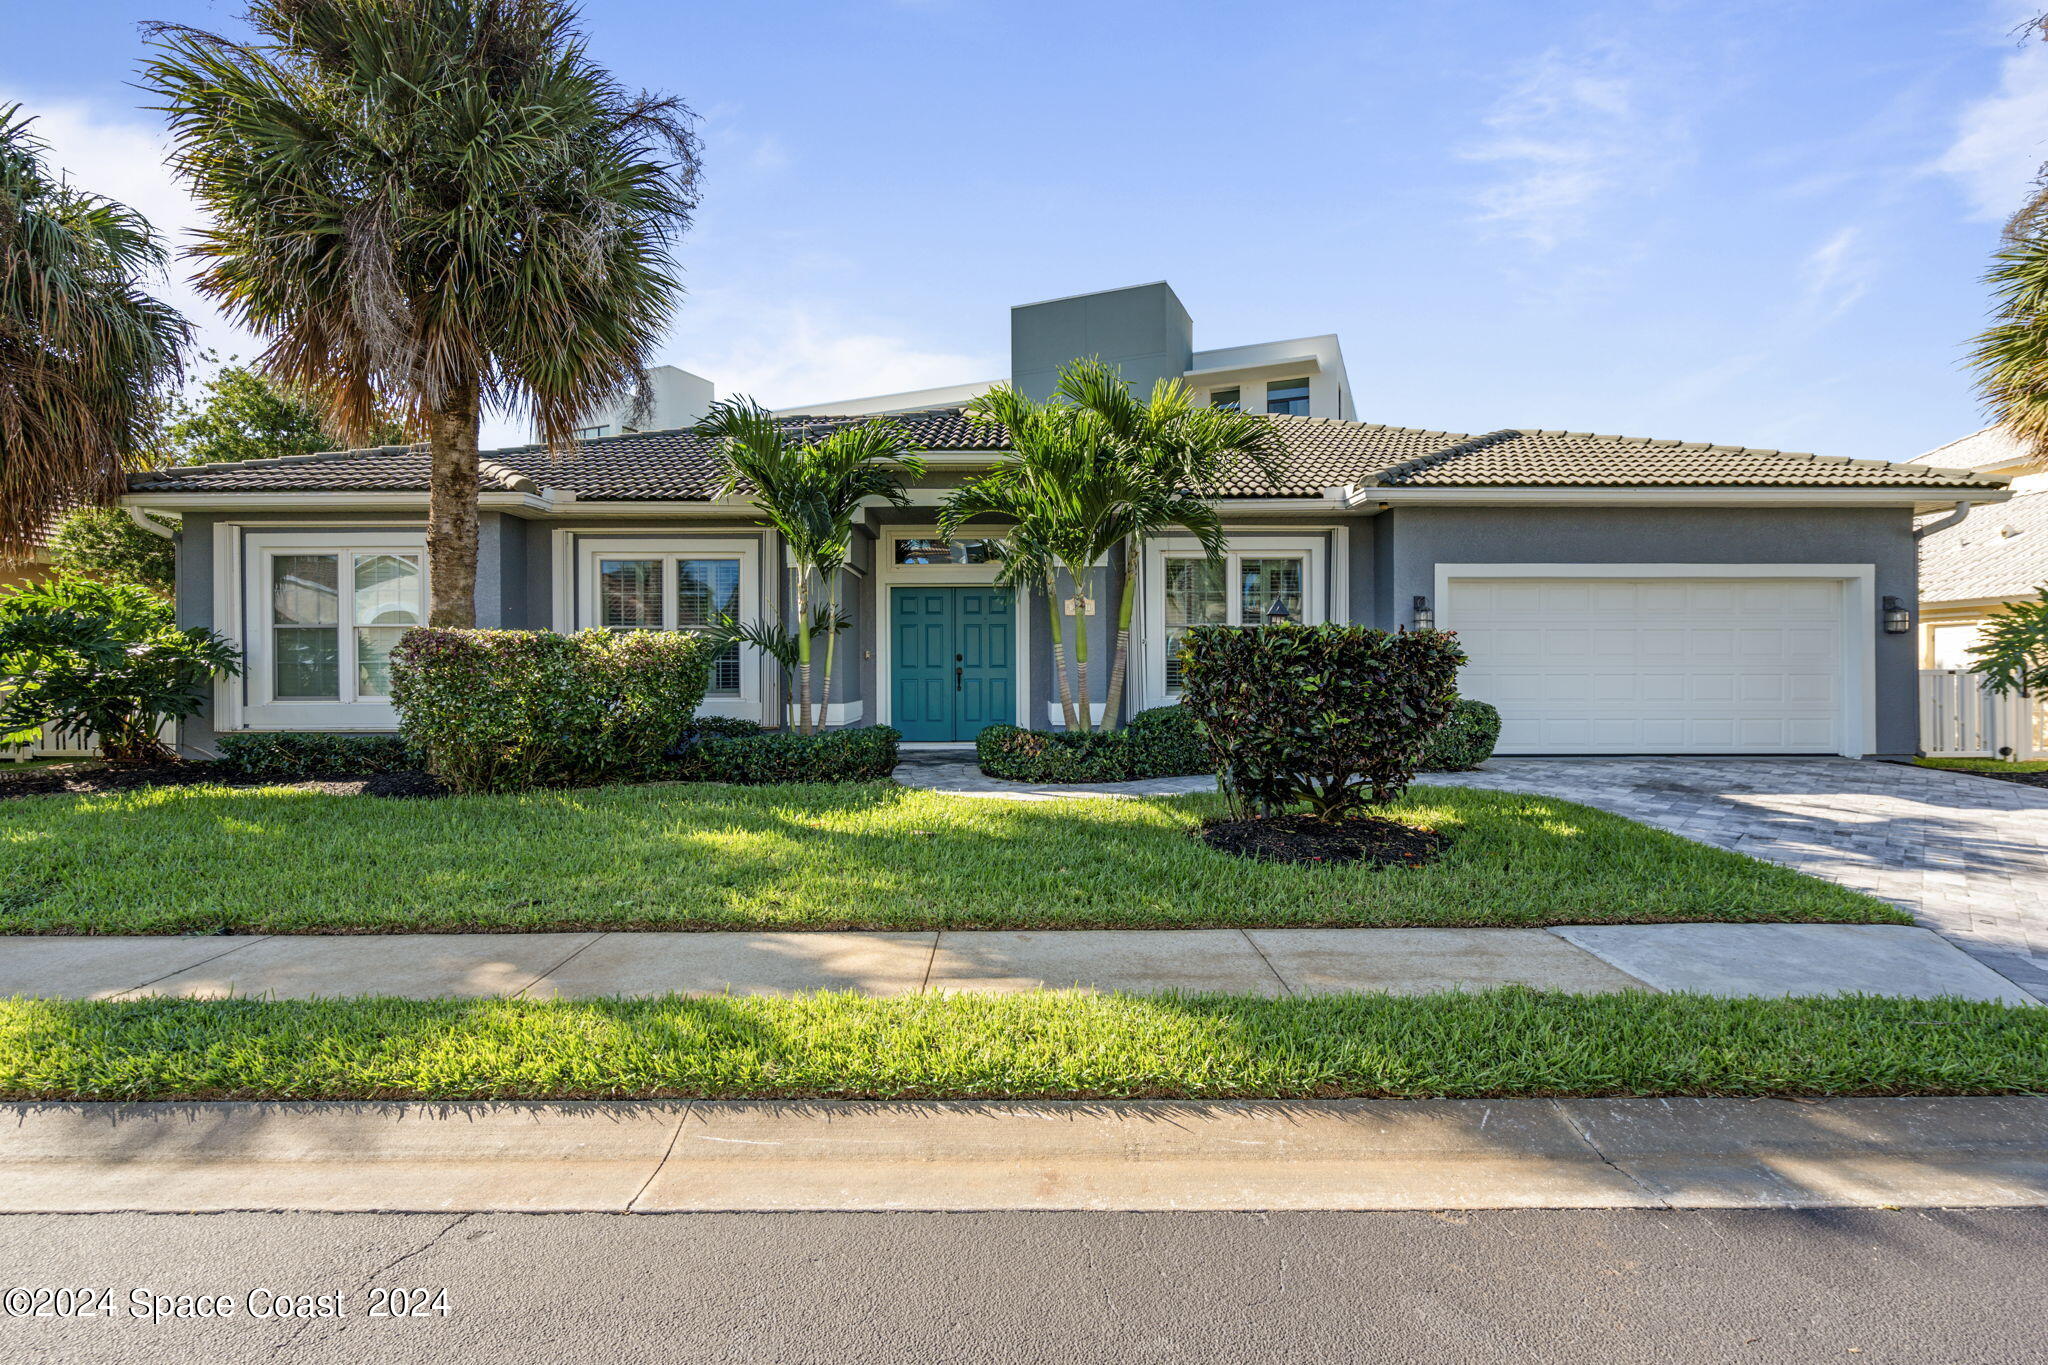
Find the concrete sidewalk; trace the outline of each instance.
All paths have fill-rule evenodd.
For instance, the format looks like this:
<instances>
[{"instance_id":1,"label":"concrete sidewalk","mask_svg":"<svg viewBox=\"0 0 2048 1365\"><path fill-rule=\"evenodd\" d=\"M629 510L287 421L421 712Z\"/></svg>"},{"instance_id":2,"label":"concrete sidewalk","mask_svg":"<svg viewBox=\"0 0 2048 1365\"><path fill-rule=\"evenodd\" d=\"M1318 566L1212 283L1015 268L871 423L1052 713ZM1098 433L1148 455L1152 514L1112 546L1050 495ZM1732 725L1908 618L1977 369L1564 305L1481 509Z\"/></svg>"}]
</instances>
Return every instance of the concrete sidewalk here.
<instances>
[{"instance_id":1,"label":"concrete sidewalk","mask_svg":"<svg viewBox=\"0 0 2048 1365\"><path fill-rule=\"evenodd\" d=\"M1831 1101L1607 1100L1034 1103L662 1103L8 1105L0 1108L0 1212L307 1210L343 1211L1240 1210L2048 1205L2048 1097Z\"/></svg>"},{"instance_id":2,"label":"concrete sidewalk","mask_svg":"<svg viewBox=\"0 0 2048 1365\"><path fill-rule=\"evenodd\" d=\"M1418 928L744 933L579 933L398 935L0 938L0 996L109 999L166 996L190 998L378 995L424 998L644 996L668 993L785 995L829 989L899 996L923 991L992 992L1069 988L1146 993L1174 990L1282 996L1361 991L1417 993L1518 984L1554 991L1681 990L1728 996L1830 995L1845 992L2041 1003L1931 931L1907 926L1682 924L1515 929Z\"/></svg>"}]
</instances>

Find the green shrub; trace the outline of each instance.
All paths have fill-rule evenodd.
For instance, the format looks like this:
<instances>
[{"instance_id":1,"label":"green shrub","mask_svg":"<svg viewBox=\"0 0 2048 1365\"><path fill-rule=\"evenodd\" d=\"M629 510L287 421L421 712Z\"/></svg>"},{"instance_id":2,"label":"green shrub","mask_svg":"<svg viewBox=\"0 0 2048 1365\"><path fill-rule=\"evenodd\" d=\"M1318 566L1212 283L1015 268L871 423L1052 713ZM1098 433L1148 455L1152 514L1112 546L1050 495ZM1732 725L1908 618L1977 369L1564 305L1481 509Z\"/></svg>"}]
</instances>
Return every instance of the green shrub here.
<instances>
[{"instance_id":1,"label":"green shrub","mask_svg":"<svg viewBox=\"0 0 2048 1365\"><path fill-rule=\"evenodd\" d=\"M714 716L698 716L693 719L683 741L686 745L695 741L716 738L746 737L764 733L764 728L757 722L745 719Z\"/></svg>"},{"instance_id":2,"label":"green shrub","mask_svg":"<svg viewBox=\"0 0 2048 1365\"><path fill-rule=\"evenodd\" d=\"M1013 725L999 724L983 728L976 737L977 760L983 774L1008 780L1047 783L1103 783L1129 780L1131 775L1128 740L1123 732L1027 730Z\"/></svg>"},{"instance_id":3,"label":"green shrub","mask_svg":"<svg viewBox=\"0 0 2048 1365\"><path fill-rule=\"evenodd\" d=\"M575 634L421 628L408 631L392 654L392 694L404 739L424 755L428 770L457 792L501 791L647 774L690 730L695 708L704 694L714 647L704 636L689 633L585 631Z\"/></svg>"},{"instance_id":4,"label":"green shrub","mask_svg":"<svg viewBox=\"0 0 2048 1365\"><path fill-rule=\"evenodd\" d=\"M1429 737L1416 770L1427 772L1458 772L1477 768L1490 757L1499 737L1502 722L1499 713L1491 704L1459 697L1448 720Z\"/></svg>"},{"instance_id":5,"label":"green shrub","mask_svg":"<svg viewBox=\"0 0 2048 1365\"><path fill-rule=\"evenodd\" d=\"M239 775L254 778L352 777L415 769L420 761L399 736L391 734L334 734L313 732L231 733L218 738L224 767Z\"/></svg>"},{"instance_id":6,"label":"green shrub","mask_svg":"<svg viewBox=\"0 0 2048 1365\"><path fill-rule=\"evenodd\" d=\"M867 781L887 777L897 765L900 733L889 726L867 726L820 732L809 736L785 731L702 739L677 754L669 771L680 780L754 785Z\"/></svg>"},{"instance_id":7,"label":"green shrub","mask_svg":"<svg viewBox=\"0 0 2048 1365\"><path fill-rule=\"evenodd\" d=\"M204 705L216 676L239 673L239 651L211 630L176 628L172 606L147 588L67 575L0 592L0 737L32 738L38 730L77 740L95 736L103 757L111 761L160 762L174 757L158 735L169 721L195 715Z\"/></svg>"},{"instance_id":8,"label":"green shrub","mask_svg":"<svg viewBox=\"0 0 2048 1365\"><path fill-rule=\"evenodd\" d=\"M47 541L51 562L62 572L110 583L139 585L167 599L174 594L176 557L174 541L142 529L125 512L104 508L81 508L67 514L53 528ZM179 519L171 516L166 523L176 527Z\"/></svg>"},{"instance_id":9,"label":"green shrub","mask_svg":"<svg viewBox=\"0 0 2048 1365\"><path fill-rule=\"evenodd\" d=\"M1180 704L1147 709L1134 716L1125 732L1129 750L1129 765L1133 778L1210 775L1216 771L1215 763L1192 713Z\"/></svg>"},{"instance_id":10,"label":"green shrub","mask_svg":"<svg viewBox=\"0 0 2048 1365\"><path fill-rule=\"evenodd\" d=\"M1350 624L1284 624L1257 628L1197 627L1186 634L1182 656L1183 704L1192 712L1218 765L1232 802L1254 814L1272 814L1304 800L1320 819L1338 819L1390 800L1409 783L1431 735L1452 714L1457 670L1466 660L1454 636L1433 630L1391 632Z\"/></svg>"}]
</instances>

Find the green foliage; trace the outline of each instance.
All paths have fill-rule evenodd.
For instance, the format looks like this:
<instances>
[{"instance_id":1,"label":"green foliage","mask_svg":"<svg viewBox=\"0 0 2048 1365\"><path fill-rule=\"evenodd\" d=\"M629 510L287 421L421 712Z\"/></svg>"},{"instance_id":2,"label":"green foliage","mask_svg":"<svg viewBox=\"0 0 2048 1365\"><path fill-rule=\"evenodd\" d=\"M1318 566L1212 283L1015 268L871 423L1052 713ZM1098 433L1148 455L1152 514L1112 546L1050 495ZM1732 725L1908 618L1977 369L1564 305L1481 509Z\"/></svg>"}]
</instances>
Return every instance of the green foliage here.
<instances>
[{"instance_id":1,"label":"green foliage","mask_svg":"<svg viewBox=\"0 0 2048 1365\"><path fill-rule=\"evenodd\" d=\"M887 777L897 765L900 733L889 726L863 726L806 735L784 731L703 738L676 756L672 774L686 781L763 785L872 781Z\"/></svg>"},{"instance_id":2,"label":"green foliage","mask_svg":"<svg viewBox=\"0 0 2048 1365\"><path fill-rule=\"evenodd\" d=\"M245 366L227 364L201 385L197 400L182 398L174 402L150 458L159 466L239 461L318 453L349 445L400 444L407 438L400 412L388 399L379 399L366 428L352 441L330 432L321 412L308 397Z\"/></svg>"},{"instance_id":3,"label":"green foliage","mask_svg":"<svg viewBox=\"0 0 2048 1365\"><path fill-rule=\"evenodd\" d=\"M1212 759L1190 713L1178 705L1141 711L1123 731L1040 731L1002 724L985 727L975 739L980 769L989 776L1035 783L1100 783L1213 773Z\"/></svg>"},{"instance_id":4,"label":"green foliage","mask_svg":"<svg viewBox=\"0 0 2048 1365\"><path fill-rule=\"evenodd\" d=\"M223 734L218 740L224 766L238 775L255 778L302 779L313 777L355 777L415 769L420 760L397 735L304 732L256 733Z\"/></svg>"},{"instance_id":5,"label":"green foliage","mask_svg":"<svg viewBox=\"0 0 2048 1365\"><path fill-rule=\"evenodd\" d=\"M764 733L764 727L755 721L738 718L706 715L694 717L682 743L687 744L694 741L721 738L747 737Z\"/></svg>"},{"instance_id":6,"label":"green foliage","mask_svg":"<svg viewBox=\"0 0 2048 1365\"><path fill-rule=\"evenodd\" d=\"M1319 818L1332 821L1389 801L1409 783L1433 733L1452 714L1457 670L1466 660L1453 635L1435 631L1384 631L1358 625L1283 625L1247 629L1207 626L1188 631L1182 656L1183 704L1192 711L1223 775L1225 790L1252 814L1273 814L1303 800Z\"/></svg>"},{"instance_id":7,"label":"green foliage","mask_svg":"<svg viewBox=\"0 0 2048 1365\"><path fill-rule=\"evenodd\" d=\"M1499 737L1502 722L1499 713L1491 704L1460 697L1443 725L1428 737L1417 771L1432 772L1455 772L1476 769L1490 757Z\"/></svg>"},{"instance_id":8,"label":"green foliage","mask_svg":"<svg viewBox=\"0 0 2048 1365\"><path fill-rule=\"evenodd\" d=\"M177 629L170 604L143 587L64 576L12 590L0 590L0 735L43 729L74 740L97 735L102 756L112 761L163 761L173 757L157 735L167 721L194 715L204 704L215 676L239 672L239 654L226 640L205 629Z\"/></svg>"},{"instance_id":9,"label":"green foliage","mask_svg":"<svg viewBox=\"0 0 2048 1365\"><path fill-rule=\"evenodd\" d=\"M138 585L165 597L175 594L176 547L173 541L140 528L123 510L84 507L67 514L52 531L47 544L51 559L58 571L109 583Z\"/></svg>"},{"instance_id":10,"label":"green foliage","mask_svg":"<svg viewBox=\"0 0 2048 1365\"><path fill-rule=\"evenodd\" d=\"M1988 618L1981 632L1981 642L1970 651L1976 659L1975 669L1984 677L1986 687L1999 694L2022 693L2048 696L2048 586L2044 586L2035 601L2014 604Z\"/></svg>"},{"instance_id":11,"label":"green foliage","mask_svg":"<svg viewBox=\"0 0 2048 1365\"><path fill-rule=\"evenodd\" d=\"M457 792L504 791L646 774L687 732L706 687L714 649L709 641L696 633L590 630L567 636L545 631L490 631L426 628L409 630L392 653L392 694L404 740L426 756L428 770Z\"/></svg>"}]
</instances>

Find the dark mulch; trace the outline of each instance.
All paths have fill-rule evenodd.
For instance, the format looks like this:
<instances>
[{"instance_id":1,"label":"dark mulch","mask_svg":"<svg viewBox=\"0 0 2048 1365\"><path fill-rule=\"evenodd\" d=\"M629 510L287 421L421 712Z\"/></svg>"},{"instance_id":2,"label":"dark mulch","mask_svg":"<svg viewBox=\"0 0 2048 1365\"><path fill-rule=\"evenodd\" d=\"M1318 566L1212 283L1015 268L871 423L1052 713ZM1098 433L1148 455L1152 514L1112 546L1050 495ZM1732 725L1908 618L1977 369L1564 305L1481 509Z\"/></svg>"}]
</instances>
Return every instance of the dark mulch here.
<instances>
[{"instance_id":1,"label":"dark mulch","mask_svg":"<svg viewBox=\"0 0 2048 1365\"><path fill-rule=\"evenodd\" d=\"M1944 769L1939 771L1959 772L1963 775L1981 777L1994 780L2048 789L2048 771L2019 771L2010 773L1978 770Z\"/></svg>"},{"instance_id":2,"label":"dark mulch","mask_svg":"<svg viewBox=\"0 0 2048 1365\"><path fill-rule=\"evenodd\" d=\"M240 788L285 786L337 795L368 795L390 797L428 797L448 794L438 780L421 771L390 772L371 776L314 776L302 779L249 777L232 771L217 762L196 760L156 765L119 765L90 760L11 773L0 765L0 800L29 796L109 793L156 787L178 787L204 784Z\"/></svg>"},{"instance_id":3,"label":"dark mulch","mask_svg":"<svg viewBox=\"0 0 2048 1365\"><path fill-rule=\"evenodd\" d=\"M1240 820L1220 819L1206 822L1193 833L1209 846L1234 855L1267 861L1302 863L1344 863L1365 862L1375 866L1420 866L1436 860L1451 842L1447 835L1376 816L1363 816L1328 824L1305 814Z\"/></svg>"}]
</instances>

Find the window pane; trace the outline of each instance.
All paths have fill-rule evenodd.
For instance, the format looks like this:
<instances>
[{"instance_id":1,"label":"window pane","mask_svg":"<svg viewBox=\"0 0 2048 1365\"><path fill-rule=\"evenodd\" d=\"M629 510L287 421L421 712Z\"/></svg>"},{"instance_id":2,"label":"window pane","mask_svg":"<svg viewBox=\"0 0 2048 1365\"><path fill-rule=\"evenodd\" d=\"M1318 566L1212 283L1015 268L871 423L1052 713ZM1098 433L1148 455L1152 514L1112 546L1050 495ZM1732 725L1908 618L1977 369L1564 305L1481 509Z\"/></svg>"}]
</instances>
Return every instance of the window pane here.
<instances>
[{"instance_id":1,"label":"window pane","mask_svg":"<svg viewBox=\"0 0 2048 1365\"><path fill-rule=\"evenodd\" d=\"M339 700L339 627L278 626L274 630L274 693L277 698Z\"/></svg>"},{"instance_id":2,"label":"window pane","mask_svg":"<svg viewBox=\"0 0 2048 1365\"><path fill-rule=\"evenodd\" d=\"M677 562L678 588L677 626L684 629L714 625L723 616L738 616L739 561L730 559L686 559Z\"/></svg>"},{"instance_id":3,"label":"window pane","mask_svg":"<svg viewBox=\"0 0 2048 1365\"><path fill-rule=\"evenodd\" d=\"M1240 561L1240 598L1241 622L1246 625L1267 624L1272 620L1271 610L1276 600L1284 607L1287 619L1302 621L1302 560L1298 558L1245 558Z\"/></svg>"},{"instance_id":4,"label":"window pane","mask_svg":"<svg viewBox=\"0 0 2048 1365\"><path fill-rule=\"evenodd\" d=\"M1240 390L1235 388L1214 390L1211 395L1211 404L1212 408L1236 410L1241 406Z\"/></svg>"},{"instance_id":5,"label":"window pane","mask_svg":"<svg viewBox=\"0 0 2048 1365\"><path fill-rule=\"evenodd\" d=\"M737 695L740 690L740 646L735 642L713 660L706 695Z\"/></svg>"},{"instance_id":6,"label":"window pane","mask_svg":"<svg viewBox=\"0 0 2048 1365\"><path fill-rule=\"evenodd\" d=\"M280 555L272 558L272 587L273 623L282 626L333 626L339 624L338 555Z\"/></svg>"},{"instance_id":7,"label":"window pane","mask_svg":"<svg viewBox=\"0 0 2048 1365\"><path fill-rule=\"evenodd\" d=\"M626 630L637 629L663 629L662 561L658 559L605 560L599 562L598 605L598 623L603 628Z\"/></svg>"},{"instance_id":8,"label":"window pane","mask_svg":"<svg viewBox=\"0 0 2048 1365\"><path fill-rule=\"evenodd\" d=\"M1267 384L1267 413L1274 414L1309 415L1309 382L1306 378L1289 380L1272 381Z\"/></svg>"},{"instance_id":9,"label":"window pane","mask_svg":"<svg viewBox=\"0 0 2048 1365\"><path fill-rule=\"evenodd\" d=\"M417 625L421 622L419 558L413 555L367 554L356 557L354 583L354 621L357 626L402 627Z\"/></svg>"},{"instance_id":10,"label":"window pane","mask_svg":"<svg viewBox=\"0 0 2048 1365\"><path fill-rule=\"evenodd\" d=\"M385 697L390 695L390 670L389 657L392 650L410 627L406 626L359 627L355 632L356 642L357 695L361 697Z\"/></svg>"},{"instance_id":11,"label":"window pane","mask_svg":"<svg viewBox=\"0 0 2048 1365\"><path fill-rule=\"evenodd\" d=\"M899 565L918 566L945 564L982 564L994 561L993 542L983 539L904 538L896 541L895 560Z\"/></svg>"},{"instance_id":12,"label":"window pane","mask_svg":"<svg viewBox=\"0 0 2048 1365\"><path fill-rule=\"evenodd\" d=\"M1169 691L1180 688L1181 677L1178 655L1182 635L1190 625L1227 624L1227 600L1222 566L1202 559L1170 558L1165 561L1165 608L1166 686Z\"/></svg>"}]
</instances>

